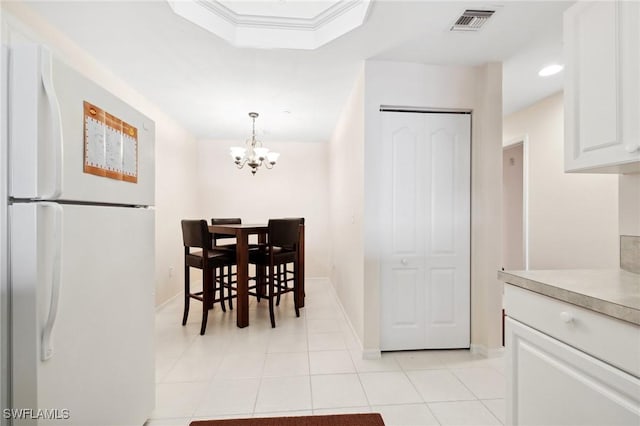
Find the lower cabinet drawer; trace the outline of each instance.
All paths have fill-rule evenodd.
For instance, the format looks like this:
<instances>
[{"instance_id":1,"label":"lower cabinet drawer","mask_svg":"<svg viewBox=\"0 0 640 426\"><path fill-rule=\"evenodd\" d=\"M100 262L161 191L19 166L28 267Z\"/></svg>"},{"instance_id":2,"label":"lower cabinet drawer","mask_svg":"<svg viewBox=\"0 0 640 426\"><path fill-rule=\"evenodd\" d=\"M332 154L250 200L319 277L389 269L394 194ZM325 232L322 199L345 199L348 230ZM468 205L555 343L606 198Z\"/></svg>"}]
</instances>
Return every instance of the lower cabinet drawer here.
<instances>
[{"instance_id":1,"label":"lower cabinet drawer","mask_svg":"<svg viewBox=\"0 0 640 426\"><path fill-rule=\"evenodd\" d=\"M504 296L506 315L532 328L557 339L568 345L581 350L601 360L625 371L636 377L640 377L640 327L633 324L618 320L580 307L507 284Z\"/></svg>"},{"instance_id":2,"label":"lower cabinet drawer","mask_svg":"<svg viewBox=\"0 0 640 426\"><path fill-rule=\"evenodd\" d=\"M635 426L640 425L640 379L626 373L511 318L506 319L506 350L507 384L506 401L507 411L506 425L527 425Z\"/></svg>"}]
</instances>

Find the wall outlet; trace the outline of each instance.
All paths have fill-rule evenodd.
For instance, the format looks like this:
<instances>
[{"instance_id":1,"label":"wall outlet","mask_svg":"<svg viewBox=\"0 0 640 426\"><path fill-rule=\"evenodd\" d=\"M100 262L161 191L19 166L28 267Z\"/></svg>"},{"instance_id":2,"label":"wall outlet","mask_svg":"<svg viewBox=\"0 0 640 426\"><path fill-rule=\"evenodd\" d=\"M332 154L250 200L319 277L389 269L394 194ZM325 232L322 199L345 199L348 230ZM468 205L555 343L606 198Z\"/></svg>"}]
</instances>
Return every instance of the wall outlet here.
<instances>
[{"instance_id":1,"label":"wall outlet","mask_svg":"<svg viewBox=\"0 0 640 426\"><path fill-rule=\"evenodd\" d=\"M174 273L174 267L172 266L170 266L168 270L168 274L169 278L173 277Z\"/></svg>"}]
</instances>

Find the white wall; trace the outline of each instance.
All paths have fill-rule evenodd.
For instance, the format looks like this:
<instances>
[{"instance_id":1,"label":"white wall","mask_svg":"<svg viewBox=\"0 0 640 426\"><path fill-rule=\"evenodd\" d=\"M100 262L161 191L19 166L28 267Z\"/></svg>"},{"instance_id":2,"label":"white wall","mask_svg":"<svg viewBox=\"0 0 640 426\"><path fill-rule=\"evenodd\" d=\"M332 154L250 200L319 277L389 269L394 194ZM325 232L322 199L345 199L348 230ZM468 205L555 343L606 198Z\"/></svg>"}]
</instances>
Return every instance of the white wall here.
<instances>
[{"instance_id":1,"label":"white wall","mask_svg":"<svg viewBox=\"0 0 640 426\"><path fill-rule=\"evenodd\" d=\"M344 106L329 144L329 168L331 247L331 258L332 266L331 281L356 334L362 343L364 332L364 302L365 298L364 265L363 203L364 199L364 69L362 69L347 101Z\"/></svg>"},{"instance_id":2,"label":"white wall","mask_svg":"<svg viewBox=\"0 0 640 426\"><path fill-rule=\"evenodd\" d=\"M564 173L564 114L562 93L557 93L525 109L505 117L503 130L504 140L510 140L527 134L529 146L529 230L530 240L529 249L530 269L618 268L619 260L618 224L618 176L601 174Z\"/></svg>"},{"instance_id":3,"label":"white wall","mask_svg":"<svg viewBox=\"0 0 640 426\"><path fill-rule=\"evenodd\" d=\"M619 235L625 235L640 236L640 174L619 175Z\"/></svg>"},{"instance_id":4,"label":"white wall","mask_svg":"<svg viewBox=\"0 0 640 426\"><path fill-rule=\"evenodd\" d=\"M193 217L201 207L200 193L197 184L197 172L194 166L197 155L197 144L194 138L179 126L166 118L152 116L156 122L156 303L161 304L182 291L184 287L183 274L184 255L180 219Z\"/></svg>"},{"instance_id":5,"label":"white wall","mask_svg":"<svg viewBox=\"0 0 640 426\"><path fill-rule=\"evenodd\" d=\"M472 295L471 330L472 347L481 352L493 353L501 348L502 338L502 293L503 283L497 280L497 271L501 264L501 220L502 139L502 64L490 63L475 69L476 75L473 105L474 110L472 131L471 218L471 291Z\"/></svg>"},{"instance_id":6,"label":"white wall","mask_svg":"<svg viewBox=\"0 0 640 426\"><path fill-rule=\"evenodd\" d=\"M3 42L29 40L45 44L62 60L85 75L90 75L93 80L155 121L156 127L156 280L156 302L161 303L181 291L182 287L181 267L183 254L180 224L180 218L192 216L199 211L199 195L196 186L196 172L192 166L197 154L195 139L177 123L81 49L57 30L32 12L21 2L2 2ZM177 266L174 275L169 278L168 269L172 265Z\"/></svg>"},{"instance_id":7,"label":"white wall","mask_svg":"<svg viewBox=\"0 0 640 426\"><path fill-rule=\"evenodd\" d=\"M521 270L525 269L524 253L524 239L523 216L524 212L523 205L523 152L524 148L523 143L503 149L503 183L502 187L503 205L502 250L502 264L505 270Z\"/></svg>"},{"instance_id":8,"label":"white wall","mask_svg":"<svg viewBox=\"0 0 640 426\"><path fill-rule=\"evenodd\" d=\"M208 220L214 217L241 217L244 223L266 223L269 218L286 217L305 217L305 276L310 277L329 277L328 263L329 255L328 168L327 144L306 142L274 142L262 139L264 146L281 154L277 164L270 170L260 168L254 177L250 172L249 167L238 170L229 154L229 147L243 145L244 141L225 141L203 140L198 141L198 197L201 206L193 218L204 218ZM247 132L250 132L250 122L247 120Z\"/></svg>"},{"instance_id":9,"label":"white wall","mask_svg":"<svg viewBox=\"0 0 640 426\"><path fill-rule=\"evenodd\" d=\"M380 227L384 226L378 213L380 203L379 192L380 183L376 165L384 161L381 157L380 105L389 105L440 108L472 109L472 213L471 242L472 344L481 350L491 350L499 347L501 339L501 286L497 279L496 272L500 264L501 206L501 64L489 64L477 67L439 66L381 61L366 61L364 87L365 95L364 196L364 290L363 313L364 330L361 339L365 352L378 350L380 346L379 293ZM355 282L348 284L357 288L361 283ZM348 315L356 315L355 310Z\"/></svg>"}]
</instances>

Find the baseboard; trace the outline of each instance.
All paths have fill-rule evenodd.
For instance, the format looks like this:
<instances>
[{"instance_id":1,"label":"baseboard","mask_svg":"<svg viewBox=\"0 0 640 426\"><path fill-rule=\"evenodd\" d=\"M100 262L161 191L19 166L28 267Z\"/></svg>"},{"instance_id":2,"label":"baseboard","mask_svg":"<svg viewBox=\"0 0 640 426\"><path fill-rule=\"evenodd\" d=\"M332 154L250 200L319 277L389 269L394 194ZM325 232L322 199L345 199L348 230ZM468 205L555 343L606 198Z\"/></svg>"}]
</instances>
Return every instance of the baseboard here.
<instances>
[{"instance_id":1,"label":"baseboard","mask_svg":"<svg viewBox=\"0 0 640 426\"><path fill-rule=\"evenodd\" d=\"M160 304L155 307L156 314L157 313L161 311L170 303L177 297L182 295L183 293L183 291L181 291L172 296Z\"/></svg>"},{"instance_id":2,"label":"baseboard","mask_svg":"<svg viewBox=\"0 0 640 426\"><path fill-rule=\"evenodd\" d=\"M327 277L313 277L305 276L305 281L312 280L325 280L330 282L329 278Z\"/></svg>"},{"instance_id":3,"label":"baseboard","mask_svg":"<svg viewBox=\"0 0 640 426\"><path fill-rule=\"evenodd\" d=\"M157 314L159 312L163 309L176 298L178 297L182 297L184 294L184 290L180 291L163 302L155 307L155 310ZM191 285L192 289L195 288L201 288L202 284L202 280L200 278L199 280L195 280L191 281Z\"/></svg>"},{"instance_id":4,"label":"baseboard","mask_svg":"<svg viewBox=\"0 0 640 426\"><path fill-rule=\"evenodd\" d=\"M470 348L471 353L481 355L490 358L503 356L504 352L504 347L497 348L493 348L489 349L486 345L476 344L471 343Z\"/></svg>"},{"instance_id":5,"label":"baseboard","mask_svg":"<svg viewBox=\"0 0 640 426\"><path fill-rule=\"evenodd\" d=\"M365 349L362 350L362 359L367 360L376 360L381 359L381 352L380 350L372 349L363 350Z\"/></svg>"},{"instance_id":6,"label":"baseboard","mask_svg":"<svg viewBox=\"0 0 640 426\"><path fill-rule=\"evenodd\" d=\"M378 359L382 356L379 350L365 350L361 341L357 333L338 296L335 287L331 281L331 280L327 278L327 281L330 287L332 294L338 305L357 343L363 359Z\"/></svg>"}]
</instances>

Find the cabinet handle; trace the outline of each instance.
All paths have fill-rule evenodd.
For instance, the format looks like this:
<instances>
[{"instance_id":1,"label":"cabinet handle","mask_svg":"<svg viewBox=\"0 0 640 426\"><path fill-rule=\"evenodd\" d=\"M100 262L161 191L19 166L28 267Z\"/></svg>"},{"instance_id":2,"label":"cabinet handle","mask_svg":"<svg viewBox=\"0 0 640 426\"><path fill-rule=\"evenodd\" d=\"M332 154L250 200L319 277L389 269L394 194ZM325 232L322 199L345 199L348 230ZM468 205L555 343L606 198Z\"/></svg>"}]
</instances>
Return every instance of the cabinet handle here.
<instances>
[{"instance_id":1,"label":"cabinet handle","mask_svg":"<svg viewBox=\"0 0 640 426\"><path fill-rule=\"evenodd\" d=\"M574 318L573 314L569 312L564 311L560 313L560 317L563 322L565 323L569 323L573 321L574 319Z\"/></svg>"},{"instance_id":2,"label":"cabinet handle","mask_svg":"<svg viewBox=\"0 0 640 426\"><path fill-rule=\"evenodd\" d=\"M52 121L52 127L51 132L56 141L53 145L54 149L53 170L54 174L52 179L53 185L53 189L51 193L46 195L38 194L40 199L56 199L62 194L63 146L62 117L58 98L53 84L51 54L43 48L40 53L41 57L41 78L48 102Z\"/></svg>"},{"instance_id":3,"label":"cabinet handle","mask_svg":"<svg viewBox=\"0 0 640 426\"><path fill-rule=\"evenodd\" d=\"M60 296L61 278L61 262L62 240L62 218L63 210L60 204L54 203L44 202L37 205L54 210L54 221L52 238L55 243L55 250L51 259L52 265L52 274L50 280L51 289L50 304L47 319L42 331L41 352L41 360L46 361L52 357L54 352L52 338L52 333L57 316Z\"/></svg>"},{"instance_id":4,"label":"cabinet handle","mask_svg":"<svg viewBox=\"0 0 640 426\"><path fill-rule=\"evenodd\" d=\"M628 144L624 146L627 153L633 153L637 151L640 147L640 144Z\"/></svg>"},{"instance_id":5,"label":"cabinet handle","mask_svg":"<svg viewBox=\"0 0 640 426\"><path fill-rule=\"evenodd\" d=\"M404 257L401 261L402 266L403 265L407 265L408 264L408 260L405 258Z\"/></svg>"}]
</instances>

